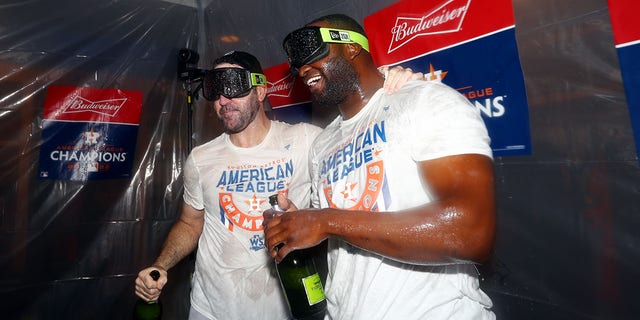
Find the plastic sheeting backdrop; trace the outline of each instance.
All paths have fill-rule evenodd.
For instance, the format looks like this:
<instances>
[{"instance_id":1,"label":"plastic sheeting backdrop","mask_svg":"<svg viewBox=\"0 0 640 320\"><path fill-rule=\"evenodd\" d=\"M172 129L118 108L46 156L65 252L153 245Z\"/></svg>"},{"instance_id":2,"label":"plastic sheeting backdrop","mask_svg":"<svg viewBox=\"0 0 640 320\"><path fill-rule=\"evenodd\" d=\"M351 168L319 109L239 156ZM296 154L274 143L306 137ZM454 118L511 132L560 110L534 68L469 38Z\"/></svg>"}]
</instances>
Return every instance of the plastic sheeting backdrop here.
<instances>
[{"instance_id":1,"label":"plastic sheeting backdrop","mask_svg":"<svg viewBox=\"0 0 640 320\"><path fill-rule=\"evenodd\" d=\"M279 44L286 33L314 17L333 12L347 13L361 20L394 1L186 1L155 1L37 0L33 1L4 1L0 6L0 271L0 313L4 319L115 319L128 318L134 301L133 282L138 270L152 262L178 213L181 195L181 165L188 152L188 117L185 84L176 77L177 50L186 47L199 51L203 68L210 59L234 48L252 52L268 67L286 61ZM517 37L529 100L533 156L495 158L499 206L497 239L493 261L481 267L484 290L493 298L497 316L503 319L622 319L640 316L640 305L635 303L636 289L640 284L639 261L640 172L605 0L513 0ZM123 89L143 92L143 106L131 178L73 181L38 179L38 162L46 87L53 85ZM192 262L188 257L170 273L171 280L162 297L168 319L183 319L188 305L189 278ZM210 107L201 98L194 104L193 141L197 145L221 133ZM327 121L318 116L319 125Z\"/></svg>"}]
</instances>

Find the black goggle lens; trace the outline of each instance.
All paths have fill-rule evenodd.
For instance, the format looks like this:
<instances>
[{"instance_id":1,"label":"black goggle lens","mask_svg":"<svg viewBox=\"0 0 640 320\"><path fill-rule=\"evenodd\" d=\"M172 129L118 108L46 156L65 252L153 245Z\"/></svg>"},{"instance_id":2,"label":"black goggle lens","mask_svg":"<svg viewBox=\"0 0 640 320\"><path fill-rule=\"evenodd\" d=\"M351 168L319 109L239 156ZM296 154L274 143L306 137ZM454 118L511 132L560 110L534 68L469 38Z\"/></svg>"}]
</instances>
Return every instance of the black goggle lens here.
<instances>
[{"instance_id":1,"label":"black goggle lens","mask_svg":"<svg viewBox=\"0 0 640 320\"><path fill-rule=\"evenodd\" d=\"M267 79L261 74L252 74L247 70L240 68L219 68L217 69L209 70L203 78L203 95L207 100L214 101L218 100L221 95L229 99L242 97L248 95L253 87L257 85L264 85L267 83L259 83ZM256 80L252 81L252 77L256 77Z\"/></svg>"},{"instance_id":2,"label":"black goggle lens","mask_svg":"<svg viewBox=\"0 0 640 320\"><path fill-rule=\"evenodd\" d=\"M323 41L320 31L320 27L310 26L308 27L304 27L294 31L287 35L283 42L283 47L287 55L291 69L293 73L298 73L300 68L304 65L314 62L326 56L329 52L329 45Z\"/></svg>"}]
</instances>

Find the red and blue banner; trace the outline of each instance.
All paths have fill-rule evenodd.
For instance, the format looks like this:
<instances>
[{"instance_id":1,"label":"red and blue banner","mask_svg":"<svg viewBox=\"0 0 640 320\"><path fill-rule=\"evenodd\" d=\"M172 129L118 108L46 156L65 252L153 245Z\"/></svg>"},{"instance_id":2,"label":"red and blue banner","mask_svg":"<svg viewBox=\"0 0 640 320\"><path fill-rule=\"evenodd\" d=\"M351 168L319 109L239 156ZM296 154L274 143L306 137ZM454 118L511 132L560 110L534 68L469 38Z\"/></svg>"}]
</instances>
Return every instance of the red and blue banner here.
<instances>
[{"instance_id":1,"label":"red and blue banner","mask_svg":"<svg viewBox=\"0 0 640 320\"><path fill-rule=\"evenodd\" d=\"M268 83L268 97L272 112L275 119L290 123L306 122L311 123L311 99L309 90L300 78L291 74L288 62L280 64L264 70Z\"/></svg>"},{"instance_id":2,"label":"red and blue banner","mask_svg":"<svg viewBox=\"0 0 640 320\"><path fill-rule=\"evenodd\" d=\"M42 129L42 142L40 150L39 177L45 179L78 180L120 178L126 178L130 176L133 162L142 105L142 92L114 89L100 89L65 86L52 86L48 88L45 102Z\"/></svg>"},{"instance_id":3,"label":"red and blue banner","mask_svg":"<svg viewBox=\"0 0 640 320\"><path fill-rule=\"evenodd\" d=\"M523 76L515 36L515 25L511 0L404 0L364 18L364 26L368 36L372 55L377 65L401 65L426 74L427 79L442 82L456 89L465 96L480 110L492 140L491 145L495 156L531 154L531 149L528 108Z\"/></svg>"},{"instance_id":4,"label":"red and blue banner","mask_svg":"<svg viewBox=\"0 0 640 320\"><path fill-rule=\"evenodd\" d=\"M637 145L640 141L640 36L640 20L637 15L640 10L640 1L636 0L608 0L609 11L610 15L616 49L619 59L620 67L630 114L636 145L636 151L640 159L640 146Z\"/></svg>"}]
</instances>

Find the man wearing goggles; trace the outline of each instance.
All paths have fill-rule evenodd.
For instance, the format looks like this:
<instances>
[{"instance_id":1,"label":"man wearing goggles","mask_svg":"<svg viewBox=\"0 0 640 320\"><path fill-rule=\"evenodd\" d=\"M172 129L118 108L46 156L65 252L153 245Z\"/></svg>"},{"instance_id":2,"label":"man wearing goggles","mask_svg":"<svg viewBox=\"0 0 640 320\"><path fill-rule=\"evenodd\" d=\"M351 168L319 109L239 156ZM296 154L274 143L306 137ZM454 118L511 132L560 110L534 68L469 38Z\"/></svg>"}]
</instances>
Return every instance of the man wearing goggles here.
<instances>
[{"instance_id":1,"label":"man wearing goggles","mask_svg":"<svg viewBox=\"0 0 640 320\"><path fill-rule=\"evenodd\" d=\"M217 101L222 95L228 99L243 97L249 94L253 87L262 86L266 86L267 82L266 77L261 73L255 73L245 69L237 67L228 67L224 68L218 68L207 71L203 79L203 96L210 101Z\"/></svg>"},{"instance_id":2,"label":"man wearing goggles","mask_svg":"<svg viewBox=\"0 0 640 320\"><path fill-rule=\"evenodd\" d=\"M214 68L206 73L203 79L203 96L208 100L213 101L215 110L227 133L234 134L231 138L240 137L247 134L242 132L251 122L262 124L268 129L268 120L264 114L264 102L266 98L266 89L267 81L259 64L251 59L242 52L235 51L218 59L214 64Z\"/></svg>"},{"instance_id":3,"label":"man wearing goggles","mask_svg":"<svg viewBox=\"0 0 640 320\"><path fill-rule=\"evenodd\" d=\"M329 43L343 44L356 43L360 45L364 50L369 51L368 39L363 34L353 31L334 28L328 28L316 26L306 26L288 34L283 43L283 47L287 55L291 69L294 74L298 74L299 70L303 65L311 63L325 57L329 54Z\"/></svg>"},{"instance_id":4,"label":"man wearing goggles","mask_svg":"<svg viewBox=\"0 0 640 320\"><path fill-rule=\"evenodd\" d=\"M472 264L483 262L490 256L495 232L495 207L492 153L488 133L478 110L456 90L438 82L412 81L392 95L383 94L384 79L377 70L369 53L363 29L355 20L343 15L330 15L318 19L288 35L283 45L292 69L311 90L313 104L337 108L339 115L316 137L310 153L313 209L295 209L295 203L281 196L278 204L287 211L277 215L265 211L265 244L276 261L281 261L290 251L311 247L328 239L329 271L325 288L328 316L332 319L495 319L490 298L480 289L476 270Z\"/></svg>"},{"instance_id":5,"label":"man wearing goggles","mask_svg":"<svg viewBox=\"0 0 640 320\"><path fill-rule=\"evenodd\" d=\"M355 31L337 28L330 28L315 26L306 26L289 33L283 41L283 47L287 56L291 71L294 76L298 76L302 66L306 64L310 64L326 57L329 53L330 44L359 44L365 51L369 52L369 44L363 30L359 28ZM383 86L386 93L390 94L397 91L409 81L423 79L423 74L420 72L413 72L410 68L381 66L377 69L385 79Z\"/></svg>"},{"instance_id":6,"label":"man wearing goggles","mask_svg":"<svg viewBox=\"0 0 640 320\"><path fill-rule=\"evenodd\" d=\"M217 115L224 127L225 132L216 138L193 149L184 165L184 203L180 218L172 228L153 267L142 270L136 281L136 293L145 300L156 300L167 280L167 271L198 246L192 283L190 319L286 319L290 317L288 307L282 295L279 281L272 271L272 262L263 245L262 212L269 207L268 196L275 193L284 193L299 204L309 203L310 189L308 162L308 149L321 128L305 123L292 125L268 119L264 111L267 89L267 81L258 60L248 52L233 51L215 60L213 66L203 79L203 97L212 101ZM149 274L155 268L162 274L157 284L149 278Z\"/></svg>"}]
</instances>

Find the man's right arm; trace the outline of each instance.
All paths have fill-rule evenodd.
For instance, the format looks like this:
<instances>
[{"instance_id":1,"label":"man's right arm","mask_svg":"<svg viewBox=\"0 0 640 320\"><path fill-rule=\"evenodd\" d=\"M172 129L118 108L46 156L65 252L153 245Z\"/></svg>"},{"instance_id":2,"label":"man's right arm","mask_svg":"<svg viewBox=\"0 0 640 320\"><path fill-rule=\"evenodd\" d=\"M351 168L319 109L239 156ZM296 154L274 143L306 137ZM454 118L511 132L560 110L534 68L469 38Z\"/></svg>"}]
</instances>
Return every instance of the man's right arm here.
<instances>
[{"instance_id":1,"label":"man's right arm","mask_svg":"<svg viewBox=\"0 0 640 320\"><path fill-rule=\"evenodd\" d=\"M202 231L204 223L204 211L196 209L187 204L183 204L183 208L179 219L174 225L169 233L167 238L164 243L160 254L154 263L153 266L167 270L176 265L181 260L195 249Z\"/></svg>"},{"instance_id":2,"label":"man's right arm","mask_svg":"<svg viewBox=\"0 0 640 320\"><path fill-rule=\"evenodd\" d=\"M140 271L135 282L135 291L138 296L145 300L149 301L156 300L159 296L162 289L167 282L167 271L195 249L203 229L204 221L204 211L196 209L187 204L183 204L183 208L179 219L174 225L170 231L164 243L160 254L151 267L146 268ZM151 278L150 273L153 269L160 271L160 277L156 282Z\"/></svg>"}]
</instances>

